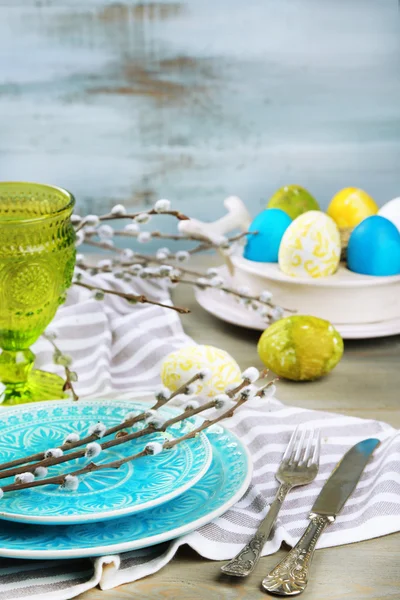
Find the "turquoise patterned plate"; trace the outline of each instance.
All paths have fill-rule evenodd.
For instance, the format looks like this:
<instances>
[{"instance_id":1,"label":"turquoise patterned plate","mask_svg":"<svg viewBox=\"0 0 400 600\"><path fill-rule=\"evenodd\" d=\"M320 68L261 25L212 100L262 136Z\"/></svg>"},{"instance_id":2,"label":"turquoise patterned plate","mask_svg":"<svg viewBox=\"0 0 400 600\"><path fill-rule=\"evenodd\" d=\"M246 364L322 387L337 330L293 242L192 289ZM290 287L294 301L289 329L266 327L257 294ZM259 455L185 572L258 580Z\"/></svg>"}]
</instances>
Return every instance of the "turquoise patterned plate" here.
<instances>
[{"instance_id":1,"label":"turquoise patterned plate","mask_svg":"<svg viewBox=\"0 0 400 600\"><path fill-rule=\"evenodd\" d=\"M194 439L185 441L168 451L155 456L148 456L126 464L118 469L107 469L81 476L78 490L74 492L65 491L56 486L46 486L6 493L0 501L0 518L19 522L51 525L94 522L111 519L144 510L168 501L184 492L201 479L211 464L212 452L210 444L204 433ZM0 463L61 445L68 433L75 432L82 437L87 435L89 425L100 421L108 427L119 423L128 412L142 412L149 408L149 404L119 400L64 401L30 404L3 411L0 423ZM148 442L162 439L161 434L156 433L101 452L94 462L108 462L141 451ZM80 458L67 463L49 468L49 476L63 472L76 470L90 461L86 458ZM180 437L190 430L194 424L185 422L177 424L168 429L170 437ZM177 409L164 407L160 412L167 417L177 415ZM0 480L0 486L13 482L12 478Z\"/></svg>"},{"instance_id":2,"label":"turquoise patterned plate","mask_svg":"<svg viewBox=\"0 0 400 600\"><path fill-rule=\"evenodd\" d=\"M169 502L141 513L111 521L79 525L44 527L2 521L0 531L0 556L30 559L48 559L77 558L107 554L113 554L149 546L181 536L194 530L220 516L241 498L247 489L251 479L252 470L249 455L239 440L230 432L219 427L207 434L213 449L213 458L211 466L203 478L195 485L183 494Z\"/></svg>"}]
</instances>

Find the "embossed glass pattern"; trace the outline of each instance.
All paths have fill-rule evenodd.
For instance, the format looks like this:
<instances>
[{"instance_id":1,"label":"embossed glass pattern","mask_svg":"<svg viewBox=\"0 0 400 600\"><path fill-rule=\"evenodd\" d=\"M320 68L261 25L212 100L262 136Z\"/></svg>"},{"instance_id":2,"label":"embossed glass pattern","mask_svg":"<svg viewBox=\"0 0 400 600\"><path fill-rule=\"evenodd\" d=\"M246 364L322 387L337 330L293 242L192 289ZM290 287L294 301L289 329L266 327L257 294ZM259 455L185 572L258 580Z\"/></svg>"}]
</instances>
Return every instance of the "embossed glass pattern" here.
<instances>
[{"instance_id":1,"label":"embossed glass pattern","mask_svg":"<svg viewBox=\"0 0 400 600\"><path fill-rule=\"evenodd\" d=\"M75 234L70 218L74 204L74 198L70 193L60 188L41 184L21 182L0 182L0 380L3 384L0 398L4 404L15 404L63 397L62 379L52 374L33 369L34 355L29 348L34 343L54 317L58 307L65 299L65 292L71 284L75 260Z\"/></svg>"}]
</instances>

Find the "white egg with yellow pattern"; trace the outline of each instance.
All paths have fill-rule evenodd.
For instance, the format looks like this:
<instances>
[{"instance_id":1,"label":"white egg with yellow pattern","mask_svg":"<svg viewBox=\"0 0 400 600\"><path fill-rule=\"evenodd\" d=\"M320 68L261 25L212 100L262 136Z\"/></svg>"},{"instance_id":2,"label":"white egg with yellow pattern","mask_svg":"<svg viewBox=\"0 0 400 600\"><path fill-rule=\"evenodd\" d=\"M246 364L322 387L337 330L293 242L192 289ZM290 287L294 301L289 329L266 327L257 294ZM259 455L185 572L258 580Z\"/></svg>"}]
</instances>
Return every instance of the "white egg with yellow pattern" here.
<instances>
[{"instance_id":1,"label":"white egg with yellow pattern","mask_svg":"<svg viewBox=\"0 0 400 600\"><path fill-rule=\"evenodd\" d=\"M240 367L233 358L225 351L209 345L194 345L185 347L169 354L162 363L161 368L161 377L163 384L172 391L176 391L181 386L202 369L207 369L211 372L211 376L205 381L195 381L196 394L212 397L217 394L225 391L228 385L235 383L239 384L242 380Z\"/></svg>"},{"instance_id":2,"label":"white egg with yellow pattern","mask_svg":"<svg viewBox=\"0 0 400 600\"><path fill-rule=\"evenodd\" d=\"M282 238L279 250L279 265L282 272L292 277L315 278L325 277L333 274L337 269L340 261L341 247L339 230L334 220L323 212L317 211L308 211L295 219L286 230Z\"/></svg>"}]
</instances>

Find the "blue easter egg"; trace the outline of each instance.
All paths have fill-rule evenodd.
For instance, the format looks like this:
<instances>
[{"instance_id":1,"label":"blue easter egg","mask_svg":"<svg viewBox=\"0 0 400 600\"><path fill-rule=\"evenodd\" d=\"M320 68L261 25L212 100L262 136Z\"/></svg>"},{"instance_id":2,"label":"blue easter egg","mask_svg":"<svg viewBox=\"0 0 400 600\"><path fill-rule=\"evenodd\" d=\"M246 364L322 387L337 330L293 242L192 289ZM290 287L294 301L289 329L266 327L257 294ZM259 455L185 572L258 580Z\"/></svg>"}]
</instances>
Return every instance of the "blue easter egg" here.
<instances>
[{"instance_id":1,"label":"blue easter egg","mask_svg":"<svg viewBox=\"0 0 400 600\"><path fill-rule=\"evenodd\" d=\"M354 272L367 275L380 276L388 276L400 274L400 234L396 227L392 222L385 218L377 215L373 215L362 221L352 232L349 241L347 251L347 258L348 268Z\"/></svg>"},{"instance_id":2,"label":"blue easter egg","mask_svg":"<svg viewBox=\"0 0 400 600\"><path fill-rule=\"evenodd\" d=\"M271 208L263 211L255 217L249 228L249 231L256 231L259 233L248 236L248 240L244 252L244 258L257 262L278 262L278 255L280 243L284 233L291 223L292 220L287 213L280 209Z\"/></svg>"}]
</instances>

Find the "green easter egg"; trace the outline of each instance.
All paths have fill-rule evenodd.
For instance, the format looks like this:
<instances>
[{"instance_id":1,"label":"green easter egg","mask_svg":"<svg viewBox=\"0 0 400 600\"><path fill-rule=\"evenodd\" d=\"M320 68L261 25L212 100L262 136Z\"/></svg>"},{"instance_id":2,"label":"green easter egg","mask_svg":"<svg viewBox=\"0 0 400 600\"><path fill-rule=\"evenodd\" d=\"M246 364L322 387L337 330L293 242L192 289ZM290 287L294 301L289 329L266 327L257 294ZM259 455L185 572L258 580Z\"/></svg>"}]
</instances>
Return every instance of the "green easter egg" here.
<instances>
[{"instance_id":1,"label":"green easter egg","mask_svg":"<svg viewBox=\"0 0 400 600\"><path fill-rule=\"evenodd\" d=\"M300 215L311 210L320 210L318 203L312 195L304 188L298 185L288 185L281 188L273 194L268 203L266 208L277 208L284 211L294 220Z\"/></svg>"},{"instance_id":2,"label":"green easter egg","mask_svg":"<svg viewBox=\"0 0 400 600\"><path fill-rule=\"evenodd\" d=\"M343 354L344 345L341 336L328 321L312 316L296 316L285 317L274 323L264 331L258 343L258 352L261 359L266 366L280 377L296 381L308 381L316 379L328 374L339 362Z\"/></svg>"}]
</instances>

